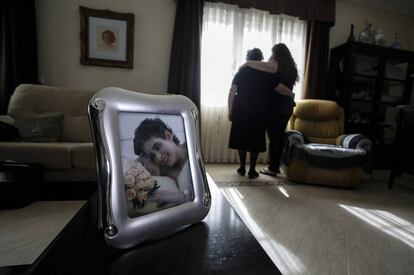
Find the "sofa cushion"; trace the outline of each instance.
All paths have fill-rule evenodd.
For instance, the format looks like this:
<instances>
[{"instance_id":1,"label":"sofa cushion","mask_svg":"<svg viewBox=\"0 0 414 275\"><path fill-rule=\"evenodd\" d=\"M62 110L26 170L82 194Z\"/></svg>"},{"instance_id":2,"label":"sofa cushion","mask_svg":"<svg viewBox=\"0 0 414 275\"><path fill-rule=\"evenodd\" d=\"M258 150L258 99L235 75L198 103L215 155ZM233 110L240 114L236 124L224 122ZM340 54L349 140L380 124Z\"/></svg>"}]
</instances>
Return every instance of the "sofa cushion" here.
<instances>
[{"instance_id":1,"label":"sofa cushion","mask_svg":"<svg viewBox=\"0 0 414 275\"><path fill-rule=\"evenodd\" d=\"M76 168L92 168L96 167L95 155L93 143L91 142L89 143L79 143L72 147L72 166Z\"/></svg>"},{"instance_id":2,"label":"sofa cushion","mask_svg":"<svg viewBox=\"0 0 414 275\"><path fill-rule=\"evenodd\" d=\"M61 135L62 130L63 114L54 114L50 115L48 114L44 114L36 117L30 118L23 118L19 119L15 122L15 126L19 131L21 141L36 142L55 142L59 140Z\"/></svg>"},{"instance_id":3,"label":"sofa cushion","mask_svg":"<svg viewBox=\"0 0 414 275\"><path fill-rule=\"evenodd\" d=\"M79 116L65 115L63 121L63 127L62 132L61 141L66 142L92 142L92 138L89 124L89 120L87 116Z\"/></svg>"},{"instance_id":4,"label":"sofa cushion","mask_svg":"<svg viewBox=\"0 0 414 275\"><path fill-rule=\"evenodd\" d=\"M20 84L15 90L10 100L7 114L16 119L30 117L34 117L41 113L59 112L65 115L80 116L86 116L88 113L88 104L95 91L78 89L67 88L28 84Z\"/></svg>"},{"instance_id":5,"label":"sofa cushion","mask_svg":"<svg viewBox=\"0 0 414 275\"><path fill-rule=\"evenodd\" d=\"M71 151L73 147L77 145L76 143L63 143L61 142L47 143L17 142L0 142L0 160L3 161L7 159L19 162L31 162L40 164L48 168L57 169L67 169L72 167Z\"/></svg>"}]
</instances>

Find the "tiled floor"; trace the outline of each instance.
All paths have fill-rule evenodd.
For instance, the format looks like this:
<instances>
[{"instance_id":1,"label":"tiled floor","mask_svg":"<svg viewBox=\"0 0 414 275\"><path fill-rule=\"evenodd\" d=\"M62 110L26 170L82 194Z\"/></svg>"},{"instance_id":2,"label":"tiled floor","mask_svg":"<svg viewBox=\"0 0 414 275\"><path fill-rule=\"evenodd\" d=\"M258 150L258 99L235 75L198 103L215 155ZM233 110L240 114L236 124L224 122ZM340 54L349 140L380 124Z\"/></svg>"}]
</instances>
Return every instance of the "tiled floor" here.
<instances>
[{"instance_id":1,"label":"tiled floor","mask_svg":"<svg viewBox=\"0 0 414 275\"><path fill-rule=\"evenodd\" d=\"M367 179L358 189L351 190L291 183L283 179L277 179L261 175L259 181L277 180L276 186L253 186L221 187L222 191L283 274L414 274L414 189L407 189L414 186L414 177L404 177L402 187L397 185L391 190L386 189L386 180L389 173L375 172L373 181ZM215 181L249 181L244 177L238 176L235 172L237 166L221 165L208 165L207 170Z\"/></svg>"},{"instance_id":2,"label":"tiled floor","mask_svg":"<svg viewBox=\"0 0 414 275\"><path fill-rule=\"evenodd\" d=\"M84 201L42 201L35 202L25 207L11 210L0 210L0 266L16 265L23 264L31 264L40 254L60 231L80 208L84 203Z\"/></svg>"},{"instance_id":3,"label":"tiled floor","mask_svg":"<svg viewBox=\"0 0 414 275\"><path fill-rule=\"evenodd\" d=\"M273 186L255 186L221 187L222 191L283 274L414 274L414 189L414 177L404 178L403 187L397 185L391 191L386 188L387 173L374 173L374 181L365 181L358 189L350 190L291 183L285 180L261 175L257 181L274 181ZM82 200L69 202L36 202L24 208L0 212L0 266L31 263L36 258L83 204ZM250 181L245 177L240 177L235 172L237 165L207 165L207 170L215 181L228 182L241 182Z\"/></svg>"}]
</instances>

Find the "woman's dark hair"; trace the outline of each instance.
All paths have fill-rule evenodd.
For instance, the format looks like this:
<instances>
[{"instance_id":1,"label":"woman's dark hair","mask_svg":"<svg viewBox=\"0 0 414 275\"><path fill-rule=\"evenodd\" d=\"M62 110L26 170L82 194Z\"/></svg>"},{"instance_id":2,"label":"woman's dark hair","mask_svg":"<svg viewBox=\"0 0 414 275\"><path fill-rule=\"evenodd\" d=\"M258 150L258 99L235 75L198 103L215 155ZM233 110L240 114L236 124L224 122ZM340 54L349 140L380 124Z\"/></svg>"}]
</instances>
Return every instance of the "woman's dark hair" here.
<instances>
[{"instance_id":1,"label":"woman's dark hair","mask_svg":"<svg viewBox=\"0 0 414 275\"><path fill-rule=\"evenodd\" d=\"M272 56L278 63L278 69L280 77L282 83L286 84L289 88L293 89L295 82L299 80L298 72L296 64L287 46L283 43L279 43L272 47Z\"/></svg>"},{"instance_id":2,"label":"woman's dark hair","mask_svg":"<svg viewBox=\"0 0 414 275\"><path fill-rule=\"evenodd\" d=\"M264 60L262 51L258 48L254 48L252 49L247 51L246 60L251 60L260 61Z\"/></svg>"},{"instance_id":3,"label":"woman's dark hair","mask_svg":"<svg viewBox=\"0 0 414 275\"><path fill-rule=\"evenodd\" d=\"M172 129L165 124L161 119L157 118L146 118L135 130L135 136L133 141L134 149L135 154L139 156L143 153L143 146L145 142L151 138L156 137L165 139L165 131L172 133L174 143L179 144L180 142L176 135L173 133Z\"/></svg>"}]
</instances>

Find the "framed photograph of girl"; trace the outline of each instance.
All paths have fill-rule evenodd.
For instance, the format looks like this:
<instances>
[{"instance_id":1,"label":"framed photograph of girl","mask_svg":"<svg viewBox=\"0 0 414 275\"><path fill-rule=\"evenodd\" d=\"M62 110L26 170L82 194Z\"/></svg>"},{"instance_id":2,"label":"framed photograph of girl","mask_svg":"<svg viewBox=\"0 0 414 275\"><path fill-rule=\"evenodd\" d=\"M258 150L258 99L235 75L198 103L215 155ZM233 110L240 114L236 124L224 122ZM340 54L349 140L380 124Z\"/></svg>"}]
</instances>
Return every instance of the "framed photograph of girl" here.
<instances>
[{"instance_id":1,"label":"framed photograph of girl","mask_svg":"<svg viewBox=\"0 0 414 275\"><path fill-rule=\"evenodd\" d=\"M133 52L134 30L134 14L130 13L120 13L107 10L98 10L80 6L79 9L81 17L81 64L88 65L118 67L132 69L133 67Z\"/></svg>"},{"instance_id":2,"label":"framed photograph of girl","mask_svg":"<svg viewBox=\"0 0 414 275\"><path fill-rule=\"evenodd\" d=\"M99 184L100 228L104 230L104 236L108 244L118 248L127 248L165 232L187 225L199 222L207 215L210 207L211 199L201 154L198 133L198 110L188 98L178 95L155 95L139 93L116 88L106 88L94 94L89 105L89 112L97 158Z\"/></svg>"}]
</instances>

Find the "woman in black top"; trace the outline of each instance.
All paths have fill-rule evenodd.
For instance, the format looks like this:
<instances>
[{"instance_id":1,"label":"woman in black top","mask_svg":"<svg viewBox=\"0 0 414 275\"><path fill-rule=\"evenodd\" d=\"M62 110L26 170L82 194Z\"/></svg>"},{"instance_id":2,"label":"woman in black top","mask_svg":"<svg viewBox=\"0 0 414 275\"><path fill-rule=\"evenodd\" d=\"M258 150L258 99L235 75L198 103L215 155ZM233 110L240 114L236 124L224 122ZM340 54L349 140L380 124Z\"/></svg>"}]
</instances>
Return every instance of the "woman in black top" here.
<instances>
[{"instance_id":1,"label":"woman in black top","mask_svg":"<svg viewBox=\"0 0 414 275\"><path fill-rule=\"evenodd\" d=\"M268 92L276 87L278 83L277 73L270 73L249 67L241 68L234 78L230 89L228 102L229 110L229 118L232 122L229 143L229 148L238 149L240 160L240 167L237 171L240 175L244 175L246 171L245 169L246 151L250 152L250 166L248 174L250 178L255 178L259 175L256 171L255 168L259 152L266 152L266 137L265 139ZM263 58L260 49L254 49L248 52L247 60L262 60Z\"/></svg>"}]
</instances>

